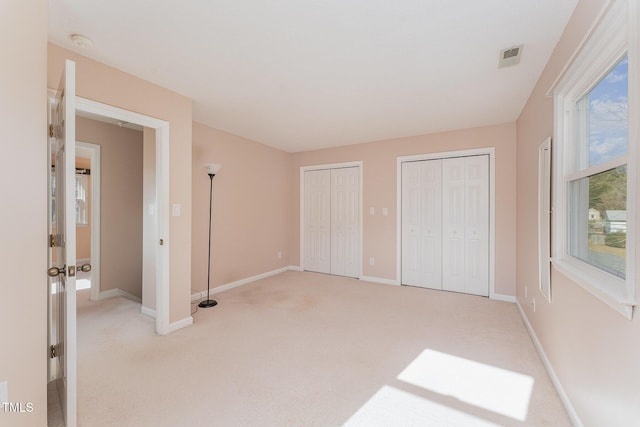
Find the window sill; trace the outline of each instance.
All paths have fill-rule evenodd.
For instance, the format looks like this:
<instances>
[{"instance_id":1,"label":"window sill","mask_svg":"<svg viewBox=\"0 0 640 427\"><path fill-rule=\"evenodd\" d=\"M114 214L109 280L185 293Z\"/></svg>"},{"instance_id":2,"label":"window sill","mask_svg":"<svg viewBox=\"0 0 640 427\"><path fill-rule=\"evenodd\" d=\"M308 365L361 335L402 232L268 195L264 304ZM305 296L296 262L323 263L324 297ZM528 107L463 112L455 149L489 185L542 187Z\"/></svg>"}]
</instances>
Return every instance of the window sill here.
<instances>
[{"instance_id":1,"label":"window sill","mask_svg":"<svg viewBox=\"0 0 640 427\"><path fill-rule=\"evenodd\" d=\"M634 308L636 304L635 300L628 295L628 283L624 280L613 277L580 261L572 259L557 259L552 259L553 267L597 298L608 305L628 320L632 320Z\"/></svg>"}]
</instances>

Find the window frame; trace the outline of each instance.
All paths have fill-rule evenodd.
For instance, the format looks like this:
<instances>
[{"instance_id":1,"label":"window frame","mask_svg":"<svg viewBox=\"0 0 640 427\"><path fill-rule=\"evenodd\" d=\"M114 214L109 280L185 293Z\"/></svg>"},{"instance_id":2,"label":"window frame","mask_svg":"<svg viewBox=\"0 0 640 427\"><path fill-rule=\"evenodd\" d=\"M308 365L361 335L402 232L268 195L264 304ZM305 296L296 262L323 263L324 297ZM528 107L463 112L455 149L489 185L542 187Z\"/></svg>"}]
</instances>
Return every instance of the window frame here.
<instances>
[{"instance_id":1,"label":"window frame","mask_svg":"<svg viewBox=\"0 0 640 427\"><path fill-rule=\"evenodd\" d=\"M638 9L636 2L618 1L610 3L600 22L574 59L567 67L557 85L553 88L555 124L553 154L553 191L553 227L554 231L552 264L556 269L628 319L632 318L636 301L635 266L638 261L635 248L638 230L636 203L637 196L638 136L638 61ZM627 234L626 279L619 278L572 256L570 252L569 206L569 182L627 163ZM575 138L579 130L577 125L577 102L605 77L626 53L628 61L628 150L626 156L618 157L602 164L580 170L577 164L577 146Z\"/></svg>"}]
</instances>

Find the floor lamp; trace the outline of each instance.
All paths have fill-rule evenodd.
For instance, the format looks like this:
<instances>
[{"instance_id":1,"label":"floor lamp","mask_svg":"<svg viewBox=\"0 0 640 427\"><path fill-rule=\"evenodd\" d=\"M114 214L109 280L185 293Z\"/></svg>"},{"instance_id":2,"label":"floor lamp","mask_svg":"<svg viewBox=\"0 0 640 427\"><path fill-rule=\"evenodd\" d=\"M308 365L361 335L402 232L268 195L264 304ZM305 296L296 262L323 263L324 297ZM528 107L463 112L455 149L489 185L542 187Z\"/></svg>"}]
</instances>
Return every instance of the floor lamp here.
<instances>
[{"instance_id":1,"label":"floor lamp","mask_svg":"<svg viewBox=\"0 0 640 427\"><path fill-rule=\"evenodd\" d=\"M221 167L221 165L217 164L205 164L204 166L210 179L210 189L209 212L209 223L208 246L208 264L207 287L207 299L199 303L198 306L204 308L212 307L217 305L217 301L210 299L210 288L211 254L211 235L212 213L212 187L213 179L216 174Z\"/></svg>"}]
</instances>

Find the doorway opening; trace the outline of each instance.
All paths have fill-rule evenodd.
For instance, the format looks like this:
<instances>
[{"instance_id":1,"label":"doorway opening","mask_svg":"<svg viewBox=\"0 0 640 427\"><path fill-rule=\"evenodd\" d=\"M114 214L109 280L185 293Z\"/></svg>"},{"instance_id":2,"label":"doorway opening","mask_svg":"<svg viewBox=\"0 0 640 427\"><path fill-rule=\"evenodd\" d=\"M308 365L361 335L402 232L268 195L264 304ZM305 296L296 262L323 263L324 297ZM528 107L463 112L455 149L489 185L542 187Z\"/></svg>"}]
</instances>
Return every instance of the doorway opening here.
<instances>
[{"instance_id":1,"label":"doorway opening","mask_svg":"<svg viewBox=\"0 0 640 427\"><path fill-rule=\"evenodd\" d=\"M143 227L144 254L143 258L152 260L151 264L146 262L146 268L153 270L147 274L153 277L155 285L146 292L143 285L143 305L147 306L144 313L156 317L156 334L163 335L169 332L169 252L164 240L169 233L169 183L168 179L169 167L169 123L165 121L76 96L76 110L79 115L92 117L114 122L126 123L155 131L155 144L152 144L155 152L155 161L150 165L145 163L143 169L154 169L154 183L152 193L148 199L154 201L146 206L145 212L154 218L154 227ZM93 283L94 278L99 276L100 267L99 262L100 252L98 239L92 239L92 259L98 260L98 267L92 276L92 299L96 298L99 287L94 288ZM155 298L145 298L151 294Z\"/></svg>"},{"instance_id":2,"label":"doorway opening","mask_svg":"<svg viewBox=\"0 0 640 427\"><path fill-rule=\"evenodd\" d=\"M92 300L100 290L100 175L100 145L80 141L76 141L76 176L81 173L84 180L76 183L77 192L76 197L78 206L76 210L80 213L81 221L77 220L76 231L76 261L77 265L88 264L92 265L92 270L87 272L78 270L76 281L76 290L91 289Z\"/></svg>"}]
</instances>

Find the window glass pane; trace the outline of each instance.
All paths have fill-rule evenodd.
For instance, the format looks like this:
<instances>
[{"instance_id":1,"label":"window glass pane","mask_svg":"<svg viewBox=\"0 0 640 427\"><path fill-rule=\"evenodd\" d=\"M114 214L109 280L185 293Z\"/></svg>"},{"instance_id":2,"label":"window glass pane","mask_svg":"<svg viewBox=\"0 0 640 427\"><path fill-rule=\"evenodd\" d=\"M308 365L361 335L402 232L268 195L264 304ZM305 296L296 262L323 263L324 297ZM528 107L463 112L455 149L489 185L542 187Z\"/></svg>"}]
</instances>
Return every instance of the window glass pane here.
<instances>
[{"instance_id":1,"label":"window glass pane","mask_svg":"<svg viewBox=\"0 0 640 427\"><path fill-rule=\"evenodd\" d=\"M627 153L628 136L628 61L626 55L593 89L577 102L578 116L578 137L580 141L577 156L578 169L601 164Z\"/></svg>"},{"instance_id":2,"label":"window glass pane","mask_svg":"<svg viewBox=\"0 0 640 427\"><path fill-rule=\"evenodd\" d=\"M87 202L88 175L83 175L75 174L75 200L76 198L75 210L76 224L83 225L88 225Z\"/></svg>"},{"instance_id":3,"label":"window glass pane","mask_svg":"<svg viewBox=\"0 0 640 427\"><path fill-rule=\"evenodd\" d=\"M627 185L627 172L626 165L571 182L569 186L569 211L570 217L569 238L570 254L575 257L596 267L621 278L626 278Z\"/></svg>"}]
</instances>

